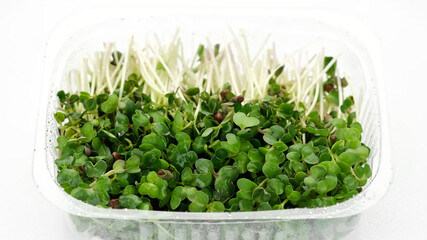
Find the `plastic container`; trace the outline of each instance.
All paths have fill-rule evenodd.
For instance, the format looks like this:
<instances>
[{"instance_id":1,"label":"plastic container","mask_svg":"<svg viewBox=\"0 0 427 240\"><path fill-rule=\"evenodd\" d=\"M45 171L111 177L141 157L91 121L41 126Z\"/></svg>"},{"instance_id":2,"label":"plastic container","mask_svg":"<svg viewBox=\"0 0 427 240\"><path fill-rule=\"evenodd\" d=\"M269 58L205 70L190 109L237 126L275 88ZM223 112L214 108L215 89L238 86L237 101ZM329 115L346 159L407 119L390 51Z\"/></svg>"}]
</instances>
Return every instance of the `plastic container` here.
<instances>
[{"instance_id":1,"label":"plastic container","mask_svg":"<svg viewBox=\"0 0 427 240\"><path fill-rule=\"evenodd\" d=\"M44 94L41 101L34 159L34 179L39 189L46 198L65 212L70 225L78 234L80 239L263 239L338 239L352 231L359 221L361 212L378 202L387 190L391 179L390 159L387 128L382 98L378 96L377 89L382 89L379 69L373 66L372 55L375 51L368 50L360 39L350 35L347 31L324 23L321 17L299 11L258 11L252 10L236 12L232 10L217 11L188 9L184 10L108 7L95 11L87 11L77 15L66 21L52 33L47 43L44 76ZM220 40L229 27L236 30L244 28L255 48L267 34L272 34L271 41L276 42L278 53L289 53L306 43L313 42L306 47L309 52L323 47L327 55L335 56L341 54L339 61L339 69L350 77L360 109L359 121L364 125L363 141L372 148L369 160L373 172L373 176L362 192L346 202L328 207L312 209L293 209L257 212L213 213L201 213L106 209L92 206L75 199L66 193L56 182L57 169L54 163L57 154L55 148L57 133L53 114L57 105L56 92L60 89L70 87L63 82L64 73L79 66L78 60L80 52L91 52L101 49L103 42L116 41L119 46L132 36L143 37L148 33L157 33L161 36L169 36L179 27L184 43L192 49L207 38L212 42Z\"/></svg>"}]
</instances>

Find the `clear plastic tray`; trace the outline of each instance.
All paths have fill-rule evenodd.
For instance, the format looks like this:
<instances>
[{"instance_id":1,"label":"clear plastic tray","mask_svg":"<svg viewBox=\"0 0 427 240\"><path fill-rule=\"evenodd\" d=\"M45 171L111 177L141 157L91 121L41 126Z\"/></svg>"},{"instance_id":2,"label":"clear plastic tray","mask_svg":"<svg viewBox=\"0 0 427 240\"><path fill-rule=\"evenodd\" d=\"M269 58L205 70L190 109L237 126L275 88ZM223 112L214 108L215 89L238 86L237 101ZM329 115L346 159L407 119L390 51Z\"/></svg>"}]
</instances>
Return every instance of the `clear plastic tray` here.
<instances>
[{"instance_id":1,"label":"clear plastic tray","mask_svg":"<svg viewBox=\"0 0 427 240\"><path fill-rule=\"evenodd\" d=\"M47 43L44 70L44 90L40 108L34 158L34 181L45 198L66 212L71 227L79 234L79 238L124 239L316 239L338 239L352 231L359 221L360 213L379 201L387 190L391 179L390 157L388 142L388 131L382 98L378 96L378 89L382 89L379 69L374 68L372 54L375 50L369 50L356 37L349 34L346 29L342 29L323 23L322 19L293 11L288 14L272 10L266 11L241 11L237 13L232 10L219 12L193 9L170 11L155 9L108 7L106 8L83 12L67 20L52 33ZM115 41L119 46L132 36L143 38L148 33L156 33L162 36L170 36L179 28L183 40L187 47L194 49L208 38L212 43L221 39L229 27L236 30L244 29L255 47L260 44L267 34L271 34L271 41L275 41L278 52L289 53L307 43L312 43L306 47L308 52L324 48L327 55L335 56L341 54L339 60L339 70L350 76L355 98L359 103L360 113L359 120L364 127L363 140L371 149L369 160L373 172L373 176L362 192L350 200L333 206L313 209L293 209L257 212L209 213L173 212L113 209L104 209L87 204L75 199L65 192L56 182L57 169L54 163L57 153L55 149L57 133L57 126L53 116L57 105L56 92L60 89L71 87L63 83L64 74L70 70L79 66L79 57L81 52L93 52L101 49L103 42Z\"/></svg>"}]
</instances>

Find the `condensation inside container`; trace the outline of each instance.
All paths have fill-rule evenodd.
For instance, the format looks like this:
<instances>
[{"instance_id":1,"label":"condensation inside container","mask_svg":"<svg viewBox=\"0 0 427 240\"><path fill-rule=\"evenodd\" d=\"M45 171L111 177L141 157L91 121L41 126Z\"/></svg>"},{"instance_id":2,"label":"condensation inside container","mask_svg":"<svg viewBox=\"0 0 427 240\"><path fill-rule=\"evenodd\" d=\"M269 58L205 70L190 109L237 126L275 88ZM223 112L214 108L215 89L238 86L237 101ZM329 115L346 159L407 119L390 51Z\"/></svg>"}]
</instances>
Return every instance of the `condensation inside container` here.
<instances>
[{"instance_id":1,"label":"condensation inside container","mask_svg":"<svg viewBox=\"0 0 427 240\"><path fill-rule=\"evenodd\" d=\"M326 240L339 239L349 234L358 223L360 219L360 215L356 215L342 218L326 219L281 220L251 221L216 222L184 221L179 222L136 220L135 221L118 219L104 219L83 217L74 215L67 215L67 222L77 233L80 239L128 240L165 240L174 239L197 240L201 239L218 240L222 239L233 240L269 240Z\"/></svg>"}]
</instances>

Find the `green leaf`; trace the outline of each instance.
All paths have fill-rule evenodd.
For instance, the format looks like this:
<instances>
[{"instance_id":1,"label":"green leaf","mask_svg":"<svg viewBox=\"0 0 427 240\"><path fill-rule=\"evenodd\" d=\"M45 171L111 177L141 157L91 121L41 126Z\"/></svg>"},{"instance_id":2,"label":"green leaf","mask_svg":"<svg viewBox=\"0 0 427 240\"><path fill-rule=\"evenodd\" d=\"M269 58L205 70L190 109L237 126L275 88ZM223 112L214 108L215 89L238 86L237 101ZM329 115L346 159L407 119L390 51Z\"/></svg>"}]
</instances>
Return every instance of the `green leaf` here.
<instances>
[{"instance_id":1,"label":"green leaf","mask_svg":"<svg viewBox=\"0 0 427 240\"><path fill-rule=\"evenodd\" d=\"M239 201L239 207L240 211L252 211L253 208L252 201L245 199L243 199Z\"/></svg>"},{"instance_id":2,"label":"green leaf","mask_svg":"<svg viewBox=\"0 0 427 240\"><path fill-rule=\"evenodd\" d=\"M181 174L181 177L183 185L188 186L192 186L192 187L196 186L197 176L198 175L193 174L191 169L189 167L185 167L187 168L184 168Z\"/></svg>"},{"instance_id":3,"label":"green leaf","mask_svg":"<svg viewBox=\"0 0 427 240\"><path fill-rule=\"evenodd\" d=\"M294 108L291 104L288 103L284 103L280 105L278 113L285 118L289 117L293 114Z\"/></svg>"},{"instance_id":4,"label":"green leaf","mask_svg":"<svg viewBox=\"0 0 427 240\"><path fill-rule=\"evenodd\" d=\"M237 180L237 185L240 190L248 192L252 192L257 186L254 182L246 178L241 178Z\"/></svg>"},{"instance_id":5,"label":"green leaf","mask_svg":"<svg viewBox=\"0 0 427 240\"><path fill-rule=\"evenodd\" d=\"M157 198L161 200L165 199L168 195L168 182L165 180L158 178L157 177L157 182L156 180L155 184L157 187L159 192Z\"/></svg>"},{"instance_id":6,"label":"green leaf","mask_svg":"<svg viewBox=\"0 0 427 240\"><path fill-rule=\"evenodd\" d=\"M202 44L200 44L197 51L197 55L200 57L202 57L202 56L204 52L204 45Z\"/></svg>"},{"instance_id":7,"label":"green leaf","mask_svg":"<svg viewBox=\"0 0 427 240\"><path fill-rule=\"evenodd\" d=\"M149 117L141 110L136 110L134 115L132 117L132 121L135 128L138 129L138 128L147 126L149 123Z\"/></svg>"},{"instance_id":8,"label":"green leaf","mask_svg":"<svg viewBox=\"0 0 427 240\"><path fill-rule=\"evenodd\" d=\"M64 136L59 136L57 139L58 146L55 148L59 148L57 149L62 150L66 145L68 141L67 138L63 137Z\"/></svg>"},{"instance_id":9,"label":"green leaf","mask_svg":"<svg viewBox=\"0 0 427 240\"><path fill-rule=\"evenodd\" d=\"M199 188L203 189L209 186L212 182L213 178L211 173L204 173L206 174L201 174L197 175L196 184Z\"/></svg>"},{"instance_id":10,"label":"green leaf","mask_svg":"<svg viewBox=\"0 0 427 240\"><path fill-rule=\"evenodd\" d=\"M319 181L317 187L317 193L321 195L333 190L337 185L337 177L333 175L326 175L324 179Z\"/></svg>"},{"instance_id":11,"label":"green leaf","mask_svg":"<svg viewBox=\"0 0 427 240\"><path fill-rule=\"evenodd\" d=\"M337 161L337 163L343 172L348 172L350 171L350 167L355 164L358 160L358 158L356 154L348 151L341 153L338 158L340 159Z\"/></svg>"},{"instance_id":12,"label":"green leaf","mask_svg":"<svg viewBox=\"0 0 427 240\"><path fill-rule=\"evenodd\" d=\"M81 129L81 133L85 138L82 139L82 141L87 142L91 142L94 137L95 139L96 135L96 131L93 130L93 124L90 122L86 122Z\"/></svg>"},{"instance_id":13,"label":"green leaf","mask_svg":"<svg viewBox=\"0 0 427 240\"><path fill-rule=\"evenodd\" d=\"M120 173L124 172L126 163L124 160L116 160L113 165L113 169L116 173Z\"/></svg>"},{"instance_id":14,"label":"green leaf","mask_svg":"<svg viewBox=\"0 0 427 240\"><path fill-rule=\"evenodd\" d=\"M263 135L263 140L267 143L271 145L272 145L277 142L277 138L276 138L273 136L268 134L264 134L266 135Z\"/></svg>"},{"instance_id":15,"label":"green leaf","mask_svg":"<svg viewBox=\"0 0 427 240\"><path fill-rule=\"evenodd\" d=\"M147 195L151 198L157 198L157 197L159 194L159 189L154 183L148 182L144 182L146 183L142 183L138 191L142 195Z\"/></svg>"},{"instance_id":16,"label":"green leaf","mask_svg":"<svg viewBox=\"0 0 427 240\"><path fill-rule=\"evenodd\" d=\"M191 147L191 139L189 135L187 133L183 132L178 132L177 134L176 132L175 138L177 139L178 143L178 149L181 153L185 153L189 151Z\"/></svg>"},{"instance_id":17,"label":"green leaf","mask_svg":"<svg viewBox=\"0 0 427 240\"><path fill-rule=\"evenodd\" d=\"M58 124L62 124L62 122L66 119L66 115L64 113L60 112L56 112L54 115L54 117Z\"/></svg>"},{"instance_id":18,"label":"green leaf","mask_svg":"<svg viewBox=\"0 0 427 240\"><path fill-rule=\"evenodd\" d=\"M203 173L212 173L214 168L212 161L205 159L198 159L195 163L196 169Z\"/></svg>"},{"instance_id":19,"label":"green leaf","mask_svg":"<svg viewBox=\"0 0 427 240\"><path fill-rule=\"evenodd\" d=\"M266 177L271 178L273 178L280 174L282 172L280 168L276 163L271 162L267 162L263 165L262 170L262 171Z\"/></svg>"},{"instance_id":20,"label":"green leaf","mask_svg":"<svg viewBox=\"0 0 427 240\"><path fill-rule=\"evenodd\" d=\"M212 203L208 205L207 212L223 212L225 211L225 207L224 206L221 202L215 201L213 202Z\"/></svg>"},{"instance_id":21,"label":"green leaf","mask_svg":"<svg viewBox=\"0 0 427 240\"><path fill-rule=\"evenodd\" d=\"M340 167L334 162L332 161L324 161L326 162L321 162L320 165L325 166L328 175L333 175L337 176L341 171Z\"/></svg>"},{"instance_id":22,"label":"green leaf","mask_svg":"<svg viewBox=\"0 0 427 240\"><path fill-rule=\"evenodd\" d=\"M136 209L138 205L142 203L142 202L141 198L133 194L129 194L125 195L121 195L119 198L120 206L124 208L135 209Z\"/></svg>"},{"instance_id":23,"label":"green leaf","mask_svg":"<svg viewBox=\"0 0 427 240\"><path fill-rule=\"evenodd\" d=\"M191 212L202 212L206 211L206 207L205 204L201 204L197 202L192 202L189 206L188 210Z\"/></svg>"},{"instance_id":24,"label":"green leaf","mask_svg":"<svg viewBox=\"0 0 427 240\"><path fill-rule=\"evenodd\" d=\"M117 111L116 118L115 130L120 133L127 132L129 127L129 120L127 116Z\"/></svg>"},{"instance_id":25,"label":"green leaf","mask_svg":"<svg viewBox=\"0 0 427 240\"><path fill-rule=\"evenodd\" d=\"M239 173L236 167L227 165L225 166L224 166L218 171L218 175L227 179L229 179L233 181L236 180L239 175Z\"/></svg>"},{"instance_id":26,"label":"green leaf","mask_svg":"<svg viewBox=\"0 0 427 240\"><path fill-rule=\"evenodd\" d=\"M91 164L93 163L89 161L85 164L85 171L87 176L90 177L95 177L97 178L104 174L107 168L107 165L105 161L101 160L99 160L95 165Z\"/></svg>"},{"instance_id":27,"label":"green leaf","mask_svg":"<svg viewBox=\"0 0 427 240\"><path fill-rule=\"evenodd\" d=\"M307 156L303 157L304 162L308 163L309 164L315 164L319 163L319 159L316 155L312 153L313 154L311 154Z\"/></svg>"},{"instance_id":28,"label":"green leaf","mask_svg":"<svg viewBox=\"0 0 427 240\"><path fill-rule=\"evenodd\" d=\"M187 197L191 202L194 202L202 204L207 204L209 202L209 198L207 194L202 191L192 191L194 192L190 192Z\"/></svg>"},{"instance_id":29,"label":"green leaf","mask_svg":"<svg viewBox=\"0 0 427 240\"><path fill-rule=\"evenodd\" d=\"M285 156L284 154L273 149L273 150L268 151L265 156L265 160L266 162L270 162L274 164L280 164L284 162L285 160Z\"/></svg>"},{"instance_id":30,"label":"green leaf","mask_svg":"<svg viewBox=\"0 0 427 240\"><path fill-rule=\"evenodd\" d=\"M175 187L172 193L170 203L171 209L174 210L178 207L183 199L182 194L182 186L179 186Z\"/></svg>"},{"instance_id":31,"label":"green leaf","mask_svg":"<svg viewBox=\"0 0 427 240\"><path fill-rule=\"evenodd\" d=\"M72 165L74 161L74 157L72 156L68 156L66 157L62 157L55 160L55 164L56 164L58 168L64 168L68 167Z\"/></svg>"},{"instance_id":32,"label":"green leaf","mask_svg":"<svg viewBox=\"0 0 427 240\"><path fill-rule=\"evenodd\" d=\"M152 133L149 134L144 136L141 142L141 144L139 148L144 151L147 151L152 149L152 145L153 146L161 151L165 149L167 146L167 141L165 137L163 136L158 135L152 132ZM151 145L143 145L145 144L149 144ZM148 146L148 148L144 148L147 147Z\"/></svg>"},{"instance_id":33,"label":"green leaf","mask_svg":"<svg viewBox=\"0 0 427 240\"><path fill-rule=\"evenodd\" d=\"M287 159L291 161L299 161L300 157L300 154L296 152L289 152L286 156Z\"/></svg>"},{"instance_id":34,"label":"green leaf","mask_svg":"<svg viewBox=\"0 0 427 240\"><path fill-rule=\"evenodd\" d=\"M356 178L354 178L356 177L352 175L348 175L343 179L343 183L348 187L348 190L355 190L358 186L358 182Z\"/></svg>"},{"instance_id":35,"label":"green leaf","mask_svg":"<svg viewBox=\"0 0 427 240\"><path fill-rule=\"evenodd\" d=\"M363 131L363 129L360 123L358 122L354 122L351 124L351 128L354 129L358 130L361 134Z\"/></svg>"},{"instance_id":36,"label":"green leaf","mask_svg":"<svg viewBox=\"0 0 427 240\"><path fill-rule=\"evenodd\" d=\"M103 176L98 179L97 179L95 184L94 186L94 190L95 190L102 193L103 192L108 193L111 189L111 185L112 187L111 181L108 177L104 176Z\"/></svg>"},{"instance_id":37,"label":"green leaf","mask_svg":"<svg viewBox=\"0 0 427 240\"><path fill-rule=\"evenodd\" d=\"M97 193L94 191L95 190L78 187L74 189L73 189L70 194L75 198L82 201L86 202L93 205L97 205L100 201L100 200Z\"/></svg>"},{"instance_id":38,"label":"green leaf","mask_svg":"<svg viewBox=\"0 0 427 240\"><path fill-rule=\"evenodd\" d=\"M331 67L326 71L328 72L326 72L329 78L331 78L335 77L336 70L336 66L337 62L334 62ZM324 67L325 69L327 65L328 66L333 59L333 57L326 56L324 59Z\"/></svg>"},{"instance_id":39,"label":"green leaf","mask_svg":"<svg viewBox=\"0 0 427 240\"><path fill-rule=\"evenodd\" d=\"M297 191L293 191L288 197L290 201L293 205L297 205L301 198L301 193Z\"/></svg>"},{"instance_id":40,"label":"green leaf","mask_svg":"<svg viewBox=\"0 0 427 240\"><path fill-rule=\"evenodd\" d=\"M304 180L304 184L309 188L315 188L317 185L317 180L312 176L307 176L309 177L305 177Z\"/></svg>"},{"instance_id":41,"label":"green leaf","mask_svg":"<svg viewBox=\"0 0 427 240\"><path fill-rule=\"evenodd\" d=\"M107 101L103 102L101 105L101 110L107 114L112 113L117 110L118 106L118 96L114 94L113 94L108 97Z\"/></svg>"},{"instance_id":42,"label":"green leaf","mask_svg":"<svg viewBox=\"0 0 427 240\"><path fill-rule=\"evenodd\" d=\"M340 118L335 118L334 120L333 118L332 125L333 125L338 128L346 128L347 126L347 125L346 121Z\"/></svg>"},{"instance_id":43,"label":"green leaf","mask_svg":"<svg viewBox=\"0 0 427 240\"><path fill-rule=\"evenodd\" d=\"M222 147L223 147L233 154L238 154L238 153L240 150L240 145L241 143L238 137L235 137L237 136L231 133L228 133L226 136L227 142L221 142Z\"/></svg>"},{"instance_id":44,"label":"green leaf","mask_svg":"<svg viewBox=\"0 0 427 240\"><path fill-rule=\"evenodd\" d=\"M247 153L245 152L239 152L238 157L237 155L236 166L238 169L240 174L247 172L247 166L250 161L250 160Z\"/></svg>"},{"instance_id":45,"label":"green leaf","mask_svg":"<svg viewBox=\"0 0 427 240\"><path fill-rule=\"evenodd\" d=\"M198 94L200 93L200 89L198 88L190 88L188 89L187 89L185 93L189 96L193 96Z\"/></svg>"},{"instance_id":46,"label":"green leaf","mask_svg":"<svg viewBox=\"0 0 427 240\"><path fill-rule=\"evenodd\" d=\"M88 160L88 157L83 153L75 153L74 155L74 159L73 166L77 166L80 167L84 165L85 165Z\"/></svg>"},{"instance_id":47,"label":"green leaf","mask_svg":"<svg viewBox=\"0 0 427 240\"><path fill-rule=\"evenodd\" d=\"M272 209L271 205L267 202L261 202L258 207L257 211L263 211L272 210Z\"/></svg>"},{"instance_id":48,"label":"green leaf","mask_svg":"<svg viewBox=\"0 0 427 240\"><path fill-rule=\"evenodd\" d=\"M281 181L279 179L273 178L268 181L268 187L274 191L277 195L281 195L284 192L285 184Z\"/></svg>"},{"instance_id":49,"label":"green leaf","mask_svg":"<svg viewBox=\"0 0 427 240\"><path fill-rule=\"evenodd\" d=\"M346 129L345 134L344 132L344 136L345 140L349 141L354 140L360 140L361 135L359 131L356 129Z\"/></svg>"},{"instance_id":50,"label":"green leaf","mask_svg":"<svg viewBox=\"0 0 427 240\"><path fill-rule=\"evenodd\" d=\"M179 111L177 111L174 116L174 118L171 129L174 134L175 134L181 131L184 127L184 121L182 113Z\"/></svg>"},{"instance_id":51,"label":"green leaf","mask_svg":"<svg viewBox=\"0 0 427 240\"><path fill-rule=\"evenodd\" d=\"M268 202L270 200L271 196L271 194L263 188L259 187L255 188L257 189L254 189L252 196L253 201L258 202Z\"/></svg>"},{"instance_id":52,"label":"green leaf","mask_svg":"<svg viewBox=\"0 0 427 240\"><path fill-rule=\"evenodd\" d=\"M140 167L139 166L140 162L140 158L136 155L132 155L127 161L126 159L126 164L125 169L126 167L126 172L131 173L137 173L141 171Z\"/></svg>"},{"instance_id":53,"label":"green leaf","mask_svg":"<svg viewBox=\"0 0 427 240\"><path fill-rule=\"evenodd\" d=\"M165 123L161 123L157 122L158 123L153 123L152 126L153 130L158 134L161 135L165 135L169 134L169 129Z\"/></svg>"},{"instance_id":54,"label":"green leaf","mask_svg":"<svg viewBox=\"0 0 427 240\"><path fill-rule=\"evenodd\" d=\"M248 127L251 127L259 125L260 121L256 118L252 117L247 117L244 113L240 112L238 112L233 115L233 122L243 130L244 129Z\"/></svg>"},{"instance_id":55,"label":"green leaf","mask_svg":"<svg viewBox=\"0 0 427 240\"><path fill-rule=\"evenodd\" d=\"M212 128L208 128L204 130L201 136L204 137L206 137L210 135L213 131L213 129Z\"/></svg>"},{"instance_id":56,"label":"green leaf","mask_svg":"<svg viewBox=\"0 0 427 240\"><path fill-rule=\"evenodd\" d=\"M97 137L92 140L92 146L95 151L97 151L99 156L109 156L111 155L111 151L110 150L106 145L102 143L98 137Z\"/></svg>"},{"instance_id":57,"label":"green leaf","mask_svg":"<svg viewBox=\"0 0 427 240\"><path fill-rule=\"evenodd\" d=\"M321 165L315 165L310 168L310 175L314 177L317 180L323 179L325 176L327 172L326 167L325 167Z\"/></svg>"},{"instance_id":58,"label":"green leaf","mask_svg":"<svg viewBox=\"0 0 427 240\"><path fill-rule=\"evenodd\" d=\"M285 131L281 126L277 125L274 125L269 128L267 133L263 136L264 141L271 145L278 141L277 140L281 138L285 135Z\"/></svg>"},{"instance_id":59,"label":"green leaf","mask_svg":"<svg viewBox=\"0 0 427 240\"><path fill-rule=\"evenodd\" d=\"M77 186L80 182L80 176L78 172L76 170L72 169L63 169L59 171L57 178L57 180L60 185L62 185L66 183L73 187L77 187Z\"/></svg>"}]
</instances>

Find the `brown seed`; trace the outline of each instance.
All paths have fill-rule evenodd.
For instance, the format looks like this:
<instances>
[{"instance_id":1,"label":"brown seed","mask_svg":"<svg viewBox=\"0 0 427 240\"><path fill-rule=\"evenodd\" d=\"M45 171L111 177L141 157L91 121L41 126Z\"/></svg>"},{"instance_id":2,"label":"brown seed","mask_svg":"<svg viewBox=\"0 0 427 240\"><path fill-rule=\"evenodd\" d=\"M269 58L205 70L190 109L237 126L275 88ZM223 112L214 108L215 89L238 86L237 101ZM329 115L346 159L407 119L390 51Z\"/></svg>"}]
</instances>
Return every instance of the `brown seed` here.
<instances>
[{"instance_id":1,"label":"brown seed","mask_svg":"<svg viewBox=\"0 0 427 240\"><path fill-rule=\"evenodd\" d=\"M232 101L235 102L243 102L244 100L244 96L242 95L238 95L240 96L236 96L232 98Z\"/></svg>"},{"instance_id":2,"label":"brown seed","mask_svg":"<svg viewBox=\"0 0 427 240\"><path fill-rule=\"evenodd\" d=\"M84 152L86 156L90 156L91 155L91 151L90 148L86 147L84 148Z\"/></svg>"},{"instance_id":3,"label":"brown seed","mask_svg":"<svg viewBox=\"0 0 427 240\"><path fill-rule=\"evenodd\" d=\"M227 89L226 89L222 91L221 92L220 94L223 101L226 101L226 97L227 95L230 91Z\"/></svg>"},{"instance_id":4,"label":"brown seed","mask_svg":"<svg viewBox=\"0 0 427 240\"><path fill-rule=\"evenodd\" d=\"M157 174L160 178L160 176L165 175L165 172L161 169L157 171Z\"/></svg>"},{"instance_id":5,"label":"brown seed","mask_svg":"<svg viewBox=\"0 0 427 240\"><path fill-rule=\"evenodd\" d=\"M167 181L168 181L174 177L174 175L168 170L161 169L157 171L157 175L158 177Z\"/></svg>"},{"instance_id":6,"label":"brown seed","mask_svg":"<svg viewBox=\"0 0 427 240\"><path fill-rule=\"evenodd\" d=\"M332 91L334 89L334 85L330 83L325 85L325 90L328 92Z\"/></svg>"},{"instance_id":7,"label":"brown seed","mask_svg":"<svg viewBox=\"0 0 427 240\"><path fill-rule=\"evenodd\" d=\"M84 165L82 166L81 167L82 171L85 172L85 165Z\"/></svg>"},{"instance_id":8,"label":"brown seed","mask_svg":"<svg viewBox=\"0 0 427 240\"><path fill-rule=\"evenodd\" d=\"M116 159L116 161L121 159L120 155L116 152L113 152L112 155L114 159L115 161Z\"/></svg>"},{"instance_id":9,"label":"brown seed","mask_svg":"<svg viewBox=\"0 0 427 240\"><path fill-rule=\"evenodd\" d=\"M109 201L109 205L111 208L115 208L120 204L119 199L112 199Z\"/></svg>"},{"instance_id":10,"label":"brown seed","mask_svg":"<svg viewBox=\"0 0 427 240\"><path fill-rule=\"evenodd\" d=\"M223 122L222 121L224 118L222 113L221 112L217 112L214 116L215 120L219 122Z\"/></svg>"}]
</instances>

